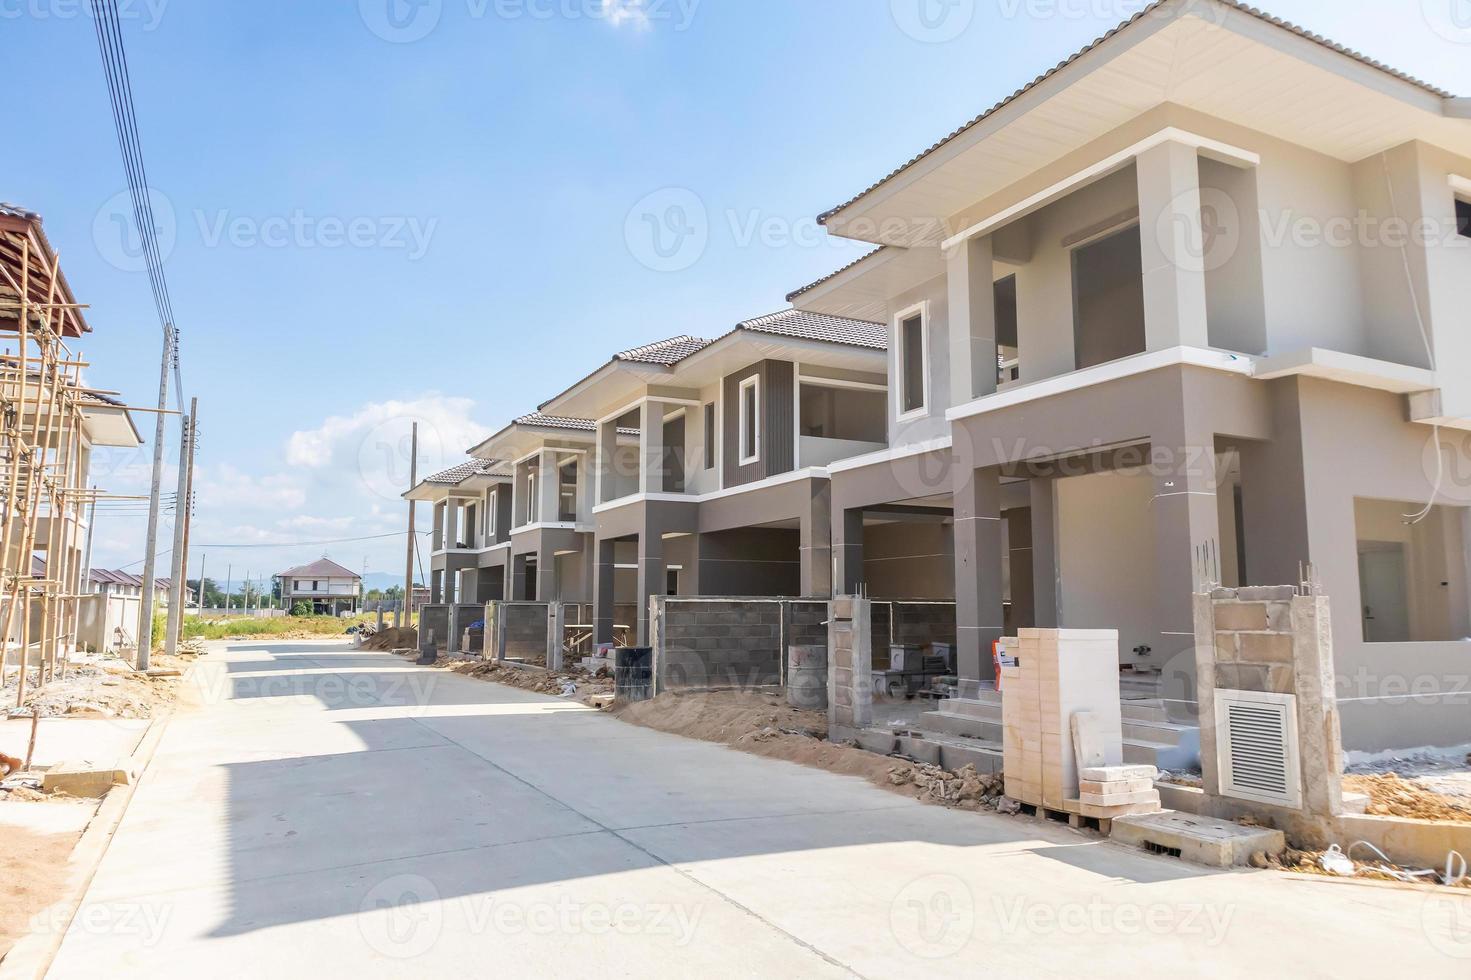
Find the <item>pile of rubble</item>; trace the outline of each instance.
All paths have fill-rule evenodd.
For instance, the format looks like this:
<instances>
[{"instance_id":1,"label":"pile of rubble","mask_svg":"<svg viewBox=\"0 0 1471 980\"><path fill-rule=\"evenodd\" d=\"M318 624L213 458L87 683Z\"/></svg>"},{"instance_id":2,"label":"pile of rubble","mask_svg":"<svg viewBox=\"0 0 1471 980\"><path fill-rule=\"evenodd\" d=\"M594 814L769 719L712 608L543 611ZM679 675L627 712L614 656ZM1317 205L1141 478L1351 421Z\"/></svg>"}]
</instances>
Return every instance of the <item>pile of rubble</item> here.
<instances>
[{"instance_id":1,"label":"pile of rubble","mask_svg":"<svg viewBox=\"0 0 1471 980\"><path fill-rule=\"evenodd\" d=\"M980 774L971 763L954 772L933 765L915 762L893 766L888 769L888 782L895 787L912 786L919 789L919 801L970 810L989 808L1007 812L1016 812L1019 807L1015 801L1006 798L1003 791L1003 780L1000 774Z\"/></svg>"},{"instance_id":2,"label":"pile of rubble","mask_svg":"<svg viewBox=\"0 0 1471 980\"><path fill-rule=\"evenodd\" d=\"M362 649L376 651L390 651L399 649L418 650L418 630L413 627L387 627L380 631L374 631L369 627L361 646Z\"/></svg>"},{"instance_id":3,"label":"pile of rubble","mask_svg":"<svg viewBox=\"0 0 1471 980\"><path fill-rule=\"evenodd\" d=\"M11 711L14 716L29 717L34 711L42 717L62 717L142 719L152 717L156 709L175 700L180 680L177 662L156 655L153 659L158 672L140 673L124 660L110 657L85 657L69 664L65 675L37 690L33 671L24 705ZM14 699L15 679L13 675L0 694L8 693Z\"/></svg>"}]
</instances>

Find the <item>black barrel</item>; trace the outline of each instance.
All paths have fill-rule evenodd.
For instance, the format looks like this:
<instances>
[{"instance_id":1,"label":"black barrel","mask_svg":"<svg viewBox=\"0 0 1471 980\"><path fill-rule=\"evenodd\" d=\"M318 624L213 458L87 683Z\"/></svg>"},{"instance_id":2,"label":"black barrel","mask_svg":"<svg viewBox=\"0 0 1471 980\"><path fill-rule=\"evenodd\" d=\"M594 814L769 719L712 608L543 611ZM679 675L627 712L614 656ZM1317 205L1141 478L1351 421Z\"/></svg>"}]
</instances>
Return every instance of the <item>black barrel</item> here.
<instances>
[{"instance_id":1,"label":"black barrel","mask_svg":"<svg viewBox=\"0 0 1471 980\"><path fill-rule=\"evenodd\" d=\"M615 694L617 698L632 701L648 700L652 695L652 648L636 647L619 647L614 649L614 672Z\"/></svg>"}]
</instances>

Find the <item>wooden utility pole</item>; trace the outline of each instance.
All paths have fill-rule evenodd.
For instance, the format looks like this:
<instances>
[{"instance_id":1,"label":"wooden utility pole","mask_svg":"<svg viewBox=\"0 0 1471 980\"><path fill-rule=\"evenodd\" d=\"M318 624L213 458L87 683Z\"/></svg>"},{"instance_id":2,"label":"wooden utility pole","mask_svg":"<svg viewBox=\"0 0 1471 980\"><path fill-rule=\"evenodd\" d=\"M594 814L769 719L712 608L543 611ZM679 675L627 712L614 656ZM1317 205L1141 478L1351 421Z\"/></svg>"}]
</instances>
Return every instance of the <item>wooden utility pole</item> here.
<instances>
[{"instance_id":1,"label":"wooden utility pole","mask_svg":"<svg viewBox=\"0 0 1471 980\"><path fill-rule=\"evenodd\" d=\"M412 616L412 604L415 549L415 502L411 497L408 502L408 526L406 556L406 573L403 599L405 614L403 626L411 626ZM411 471L410 492L417 486L417 421L412 424L410 467Z\"/></svg>"}]
</instances>

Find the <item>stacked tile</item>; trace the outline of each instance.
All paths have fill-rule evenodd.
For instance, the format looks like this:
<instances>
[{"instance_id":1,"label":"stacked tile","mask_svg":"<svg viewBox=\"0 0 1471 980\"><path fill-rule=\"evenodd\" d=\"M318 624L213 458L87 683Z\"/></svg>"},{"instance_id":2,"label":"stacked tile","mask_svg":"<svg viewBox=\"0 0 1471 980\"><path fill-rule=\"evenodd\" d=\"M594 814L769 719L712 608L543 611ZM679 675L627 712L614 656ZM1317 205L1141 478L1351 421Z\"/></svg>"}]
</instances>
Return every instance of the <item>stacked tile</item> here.
<instances>
[{"instance_id":1,"label":"stacked tile","mask_svg":"<svg viewBox=\"0 0 1471 980\"><path fill-rule=\"evenodd\" d=\"M1039 680L1036 657L1019 656L1019 662L1013 666L1003 666L1000 672L1002 696L1003 738L1003 772L1006 796L1036 806L1043 805L1042 788L1043 759L1042 755Z\"/></svg>"},{"instance_id":2,"label":"stacked tile","mask_svg":"<svg viewBox=\"0 0 1471 980\"><path fill-rule=\"evenodd\" d=\"M1120 816L1155 812L1161 809L1160 798L1154 783L1158 771L1152 765L1119 765L1083 768L1080 772L1079 799L1082 813L1086 816L1112 819Z\"/></svg>"}]
</instances>

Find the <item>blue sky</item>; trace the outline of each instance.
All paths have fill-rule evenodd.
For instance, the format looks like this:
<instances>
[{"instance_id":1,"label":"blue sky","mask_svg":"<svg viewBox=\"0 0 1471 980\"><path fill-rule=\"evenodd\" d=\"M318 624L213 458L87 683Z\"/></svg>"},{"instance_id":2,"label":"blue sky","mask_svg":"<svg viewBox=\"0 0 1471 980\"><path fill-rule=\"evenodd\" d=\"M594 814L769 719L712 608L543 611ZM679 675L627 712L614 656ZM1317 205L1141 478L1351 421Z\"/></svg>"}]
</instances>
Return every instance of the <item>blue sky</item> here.
<instances>
[{"instance_id":1,"label":"blue sky","mask_svg":"<svg viewBox=\"0 0 1471 980\"><path fill-rule=\"evenodd\" d=\"M740 319L784 307L784 293L862 254L860 245L823 239L812 220L1137 10L1140 0L643 0L611 0L627 17L598 15L599 0L262 0L248 3L119 0L149 178L165 218L166 268L184 342L185 387L201 399L199 503L191 565L209 551L207 574L266 574L327 554L350 567L399 572L402 540L227 550L209 544L304 542L402 531L405 420L422 420L428 467L453 465L463 449L623 349L675 334L719 335ZM149 405L156 387L159 332L146 282L125 248L122 171L86 0L0 0L0 34L12 72L10 140L0 197L39 211L96 333L85 342L93 383ZM1270 0L1271 12L1457 93L1471 93L1471 0ZM142 559L142 519L116 513L99 522L95 564L112 568ZM640 218L650 203L704 231L671 256L652 251ZM121 494L146 486L146 452L101 459L98 482Z\"/></svg>"}]
</instances>

